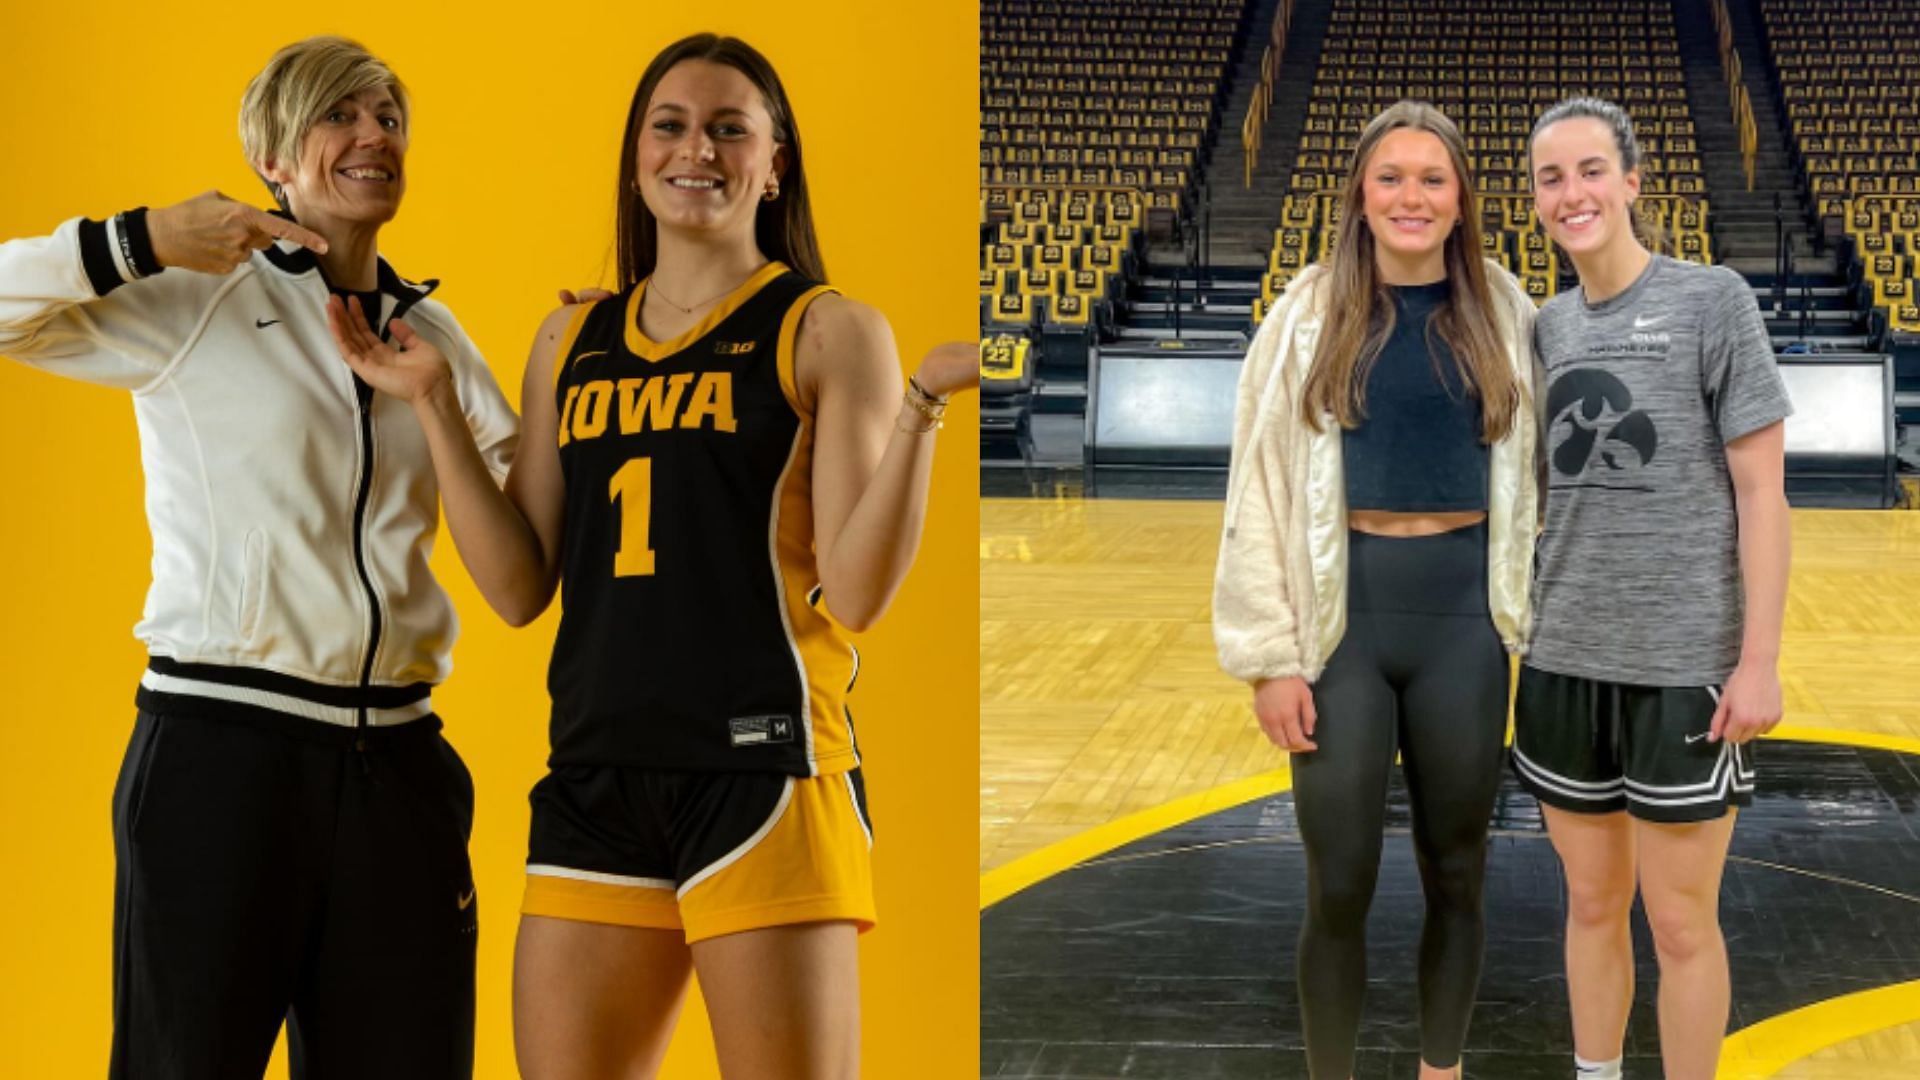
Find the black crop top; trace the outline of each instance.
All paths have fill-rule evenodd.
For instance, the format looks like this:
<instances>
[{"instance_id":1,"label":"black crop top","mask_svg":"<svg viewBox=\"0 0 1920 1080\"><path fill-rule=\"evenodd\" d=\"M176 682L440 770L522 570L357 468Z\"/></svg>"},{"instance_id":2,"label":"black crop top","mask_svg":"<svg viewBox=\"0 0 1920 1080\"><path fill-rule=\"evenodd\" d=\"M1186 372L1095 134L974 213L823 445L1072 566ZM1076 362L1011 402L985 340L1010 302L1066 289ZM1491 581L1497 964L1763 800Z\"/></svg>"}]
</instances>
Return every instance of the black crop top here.
<instances>
[{"instance_id":1,"label":"black crop top","mask_svg":"<svg viewBox=\"0 0 1920 1080\"><path fill-rule=\"evenodd\" d=\"M1343 432L1344 469L1349 509L1400 512L1486 511L1487 507L1490 448L1482 442L1480 398L1469 393L1448 346L1426 333L1431 317L1450 294L1448 281L1433 284L1390 287L1397 308L1394 329L1369 373L1364 401L1366 414L1357 427Z\"/></svg>"}]
</instances>

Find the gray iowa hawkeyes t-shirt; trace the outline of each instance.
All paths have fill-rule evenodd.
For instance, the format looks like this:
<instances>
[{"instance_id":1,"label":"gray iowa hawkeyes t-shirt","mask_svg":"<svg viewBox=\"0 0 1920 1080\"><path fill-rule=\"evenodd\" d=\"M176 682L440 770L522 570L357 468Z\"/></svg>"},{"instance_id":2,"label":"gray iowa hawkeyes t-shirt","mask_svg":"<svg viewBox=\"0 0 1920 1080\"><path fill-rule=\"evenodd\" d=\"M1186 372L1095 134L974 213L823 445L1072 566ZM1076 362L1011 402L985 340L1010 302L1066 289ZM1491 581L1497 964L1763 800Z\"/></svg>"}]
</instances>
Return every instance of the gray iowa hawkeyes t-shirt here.
<instances>
[{"instance_id":1,"label":"gray iowa hawkeyes t-shirt","mask_svg":"<svg viewBox=\"0 0 1920 1080\"><path fill-rule=\"evenodd\" d=\"M1723 683L1739 660L1743 605L1734 499L1724 445L1786 417L1792 411L1753 292L1738 272L1654 256L1644 273L1623 293L1589 306L1581 289L1557 296L1543 307L1535 325L1535 346L1544 367L1542 433L1547 485L1545 532L1537 549L1533 590L1534 636L1526 663L1545 671L1622 683L1662 686L1694 686Z\"/></svg>"}]
</instances>

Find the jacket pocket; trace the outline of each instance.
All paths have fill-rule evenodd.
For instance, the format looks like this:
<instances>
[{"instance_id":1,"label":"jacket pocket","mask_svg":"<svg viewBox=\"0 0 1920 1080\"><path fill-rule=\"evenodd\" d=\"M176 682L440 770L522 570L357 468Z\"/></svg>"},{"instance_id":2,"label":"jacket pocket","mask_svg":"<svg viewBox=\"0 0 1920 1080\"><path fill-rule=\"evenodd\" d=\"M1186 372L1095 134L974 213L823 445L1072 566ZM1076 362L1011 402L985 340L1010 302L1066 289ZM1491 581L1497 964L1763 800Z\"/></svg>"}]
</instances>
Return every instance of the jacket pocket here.
<instances>
[{"instance_id":1,"label":"jacket pocket","mask_svg":"<svg viewBox=\"0 0 1920 1080\"><path fill-rule=\"evenodd\" d=\"M241 640L250 642L256 632L269 567L268 546L266 535L258 530L251 530L246 535L243 545L243 577L237 614L238 633Z\"/></svg>"}]
</instances>

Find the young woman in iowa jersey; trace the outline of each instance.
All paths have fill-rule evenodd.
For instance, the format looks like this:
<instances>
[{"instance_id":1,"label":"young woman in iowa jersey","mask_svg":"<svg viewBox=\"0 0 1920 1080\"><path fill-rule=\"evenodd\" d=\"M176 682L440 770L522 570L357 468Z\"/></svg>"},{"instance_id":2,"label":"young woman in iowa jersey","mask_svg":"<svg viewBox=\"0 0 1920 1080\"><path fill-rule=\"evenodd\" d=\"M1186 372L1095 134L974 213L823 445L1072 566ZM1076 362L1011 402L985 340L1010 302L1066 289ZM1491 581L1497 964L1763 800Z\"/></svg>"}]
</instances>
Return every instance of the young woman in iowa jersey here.
<instances>
[{"instance_id":1,"label":"young woman in iowa jersey","mask_svg":"<svg viewBox=\"0 0 1920 1080\"><path fill-rule=\"evenodd\" d=\"M662 1059L690 970L698 970L726 1075L842 1077L858 1070L857 931L873 924L868 824L846 696L858 662L842 631L868 628L883 612L912 562L924 514L934 435L946 395L978 381L974 345L935 349L903 395L891 332L880 314L827 289L809 212L798 131L777 76L758 53L737 40L700 34L667 48L644 73L629 113L618 194L620 294L554 312L539 331L524 378L525 447L502 494L492 485L462 428L441 358L401 326L393 349L361 331L348 308L333 311L343 355L370 383L413 402L427 426L457 547L488 602L516 626L536 618L562 583L565 609L553 660L552 772L535 787L529 881L516 961L516 1036L520 1068L532 1079L650 1075Z\"/></svg>"}]
</instances>

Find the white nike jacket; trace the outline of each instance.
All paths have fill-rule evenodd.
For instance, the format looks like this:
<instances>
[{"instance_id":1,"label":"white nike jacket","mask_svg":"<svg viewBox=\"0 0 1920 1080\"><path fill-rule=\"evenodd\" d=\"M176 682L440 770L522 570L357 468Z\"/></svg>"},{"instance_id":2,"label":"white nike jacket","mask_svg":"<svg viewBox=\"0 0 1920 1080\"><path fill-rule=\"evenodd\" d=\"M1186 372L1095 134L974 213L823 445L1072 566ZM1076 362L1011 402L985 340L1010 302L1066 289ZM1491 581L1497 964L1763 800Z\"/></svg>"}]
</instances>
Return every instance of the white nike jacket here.
<instances>
[{"instance_id":1,"label":"white nike jacket","mask_svg":"<svg viewBox=\"0 0 1920 1080\"><path fill-rule=\"evenodd\" d=\"M341 725L402 723L431 713L430 688L448 674L457 616L427 564L438 524L438 489L423 431L406 402L369 390L344 364L326 326L327 286L311 253L287 243L254 254L249 263L222 277L177 269L131 281L114 255L114 224L74 219L52 235L0 243L0 354L63 376L132 391L146 482L146 508L153 540L152 583L136 633L151 653L137 701L148 711L267 713ZM380 261L381 326L400 313L448 357L468 424L495 479L504 480L517 440L517 419L476 349L446 307L426 298L436 284L406 282Z\"/></svg>"}]
</instances>

